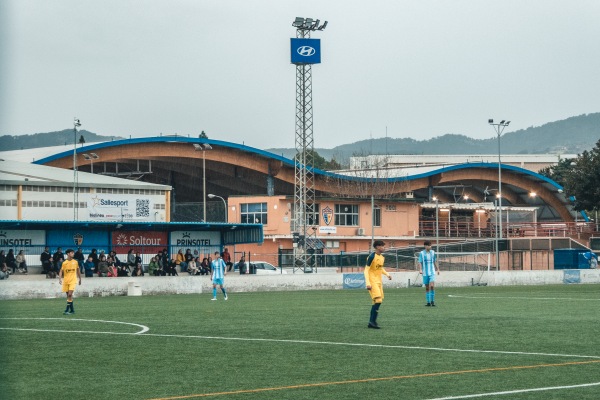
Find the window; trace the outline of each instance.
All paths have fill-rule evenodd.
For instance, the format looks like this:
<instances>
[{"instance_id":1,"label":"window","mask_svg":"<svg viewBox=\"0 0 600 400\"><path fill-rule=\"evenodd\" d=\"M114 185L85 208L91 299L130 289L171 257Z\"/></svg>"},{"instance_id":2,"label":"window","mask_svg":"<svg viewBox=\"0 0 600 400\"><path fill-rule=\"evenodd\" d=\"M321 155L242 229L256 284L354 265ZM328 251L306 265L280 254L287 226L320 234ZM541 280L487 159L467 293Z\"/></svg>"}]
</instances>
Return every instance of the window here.
<instances>
[{"instance_id":1,"label":"window","mask_svg":"<svg viewBox=\"0 0 600 400\"><path fill-rule=\"evenodd\" d=\"M335 204L335 225L342 226L358 226L358 221L359 213L358 215L359 206L355 204Z\"/></svg>"},{"instance_id":2,"label":"window","mask_svg":"<svg viewBox=\"0 0 600 400\"><path fill-rule=\"evenodd\" d=\"M381 225L381 207L377 205L375 205L373 211L373 225L377 227L380 227Z\"/></svg>"},{"instance_id":3,"label":"window","mask_svg":"<svg viewBox=\"0 0 600 400\"><path fill-rule=\"evenodd\" d=\"M339 248L339 241L337 240L326 240L325 245L326 248Z\"/></svg>"},{"instance_id":4,"label":"window","mask_svg":"<svg viewBox=\"0 0 600 400\"><path fill-rule=\"evenodd\" d=\"M241 223L257 223L267 225L267 203L241 203Z\"/></svg>"},{"instance_id":5,"label":"window","mask_svg":"<svg viewBox=\"0 0 600 400\"><path fill-rule=\"evenodd\" d=\"M392 204L388 204L387 206L386 204L386 212L395 212L397 211L396 206L395 204L391 205Z\"/></svg>"},{"instance_id":6,"label":"window","mask_svg":"<svg viewBox=\"0 0 600 400\"><path fill-rule=\"evenodd\" d=\"M320 209L319 204L313 204L314 208L312 211L315 213L311 216L310 209L310 205L307 205L306 210L307 214L306 217L307 223L309 226L318 225L320 220L319 217ZM313 217L314 214L314 219Z\"/></svg>"}]
</instances>

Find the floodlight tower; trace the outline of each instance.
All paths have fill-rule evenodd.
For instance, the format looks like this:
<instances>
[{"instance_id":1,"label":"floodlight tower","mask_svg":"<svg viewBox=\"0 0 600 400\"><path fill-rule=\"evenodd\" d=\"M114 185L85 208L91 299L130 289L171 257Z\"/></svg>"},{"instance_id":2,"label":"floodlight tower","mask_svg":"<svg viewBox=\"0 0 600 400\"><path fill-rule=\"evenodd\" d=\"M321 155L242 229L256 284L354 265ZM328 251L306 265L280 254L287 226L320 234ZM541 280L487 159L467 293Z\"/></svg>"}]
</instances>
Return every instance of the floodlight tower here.
<instances>
[{"instance_id":1,"label":"floodlight tower","mask_svg":"<svg viewBox=\"0 0 600 400\"><path fill-rule=\"evenodd\" d=\"M292 24L296 31L296 39L291 39L291 62L296 65L296 90L295 157L295 189L293 217L291 230L294 238L294 271L299 268L305 272L312 272L316 264L316 260L313 249L316 237L316 227L314 179L314 170L313 110L312 101L312 64L320 63L320 39L310 39L310 33L317 30L322 31L327 25L327 20L321 25L319 19L297 17Z\"/></svg>"},{"instance_id":2,"label":"floodlight tower","mask_svg":"<svg viewBox=\"0 0 600 400\"><path fill-rule=\"evenodd\" d=\"M77 128L81 126L80 119L74 118L74 139L73 162L73 169L74 173L73 184L73 209L74 215L73 220L76 221L78 220L78 180L77 157L77 153L76 149L77 141Z\"/></svg>"}]
</instances>

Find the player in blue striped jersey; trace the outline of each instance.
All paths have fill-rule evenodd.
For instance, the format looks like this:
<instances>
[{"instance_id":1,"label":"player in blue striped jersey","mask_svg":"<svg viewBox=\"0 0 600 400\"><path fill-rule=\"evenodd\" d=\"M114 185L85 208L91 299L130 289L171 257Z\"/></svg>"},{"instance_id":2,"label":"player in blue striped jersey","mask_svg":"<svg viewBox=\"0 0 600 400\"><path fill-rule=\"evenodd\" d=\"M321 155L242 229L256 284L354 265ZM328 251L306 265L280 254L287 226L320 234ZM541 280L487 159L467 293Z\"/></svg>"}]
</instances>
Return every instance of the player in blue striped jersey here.
<instances>
[{"instance_id":1,"label":"player in blue striped jersey","mask_svg":"<svg viewBox=\"0 0 600 400\"><path fill-rule=\"evenodd\" d=\"M213 301L217 300L217 285L219 285L222 292L224 296L224 300L228 299L224 285L224 278L226 274L226 265L225 261L221 258L220 253L217 251L214 253L215 257L211 264L212 273L213 293Z\"/></svg>"},{"instance_id":2,"label":"player in blue striped jersey","mask_svg":"<svg viewBox=\"0 0 600 400\"><path fill-rule=\"evenodd\" d=\"M423 275L423 283L426 289L426 306L435 306L434 295L435 297L434 284L437 270L438 276L440 272L437 261L437 255L433 249L432 251L430 241L424 241L425 250L420 251L418 260L419 264L419 273Z\"/></svg>"}]
</instances>

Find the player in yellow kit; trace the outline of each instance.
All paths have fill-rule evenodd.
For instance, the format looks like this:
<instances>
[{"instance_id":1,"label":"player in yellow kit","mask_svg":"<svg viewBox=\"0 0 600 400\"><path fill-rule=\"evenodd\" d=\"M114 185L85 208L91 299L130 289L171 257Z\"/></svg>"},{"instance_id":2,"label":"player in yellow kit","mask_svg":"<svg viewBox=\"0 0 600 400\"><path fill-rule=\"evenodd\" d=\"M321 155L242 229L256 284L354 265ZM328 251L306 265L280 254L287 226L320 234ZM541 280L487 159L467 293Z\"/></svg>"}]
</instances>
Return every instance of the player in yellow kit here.
<instances>
[{"instance_id":1,"label":"player in yellow kit","mask_svg":"<svg viewBox=\"0 0 600 400\"><path fill-rule=\"evenodd\" d=\"M67 293L67 306L63 314L67 315L74 314L73 301L73 295L77 282L81 285L81 276L78 261L74 257L74 249L67 249L66 252L67 258L62 265L59 274L59 284L62 284L62 291Z\"/></svg>"},{"instance_id":2,"label":"player in yellow kit","mask_svg":"<svg viewBox=\"0 0 600 400\"><path fill-rule=\"evenodd\" d=\"M382 254L384 250L385 243L380 240L376 240L373 244L375 251L368 256L366 265L364 272L366 287L370 294L373 303L371 308L370 317L368 328L381 329L377 323L378 311L384 298L384 295L382 281L382 274L387 276L390 281L392 279L391 275L384 269L384 257Z\"/></svg>"}]
</instances>

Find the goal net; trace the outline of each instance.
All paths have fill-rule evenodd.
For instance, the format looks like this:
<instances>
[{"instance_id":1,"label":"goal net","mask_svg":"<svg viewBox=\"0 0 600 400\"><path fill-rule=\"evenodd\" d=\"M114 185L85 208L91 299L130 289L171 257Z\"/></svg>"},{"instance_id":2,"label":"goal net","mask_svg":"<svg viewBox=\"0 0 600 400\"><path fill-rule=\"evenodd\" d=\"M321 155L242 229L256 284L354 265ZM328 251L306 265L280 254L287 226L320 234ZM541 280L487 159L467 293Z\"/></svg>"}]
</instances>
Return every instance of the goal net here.
<instances>
[{"instance_id":1,"label":"goal net","mask_svg":"<svg viewBox=\"0 0 600 400\"><path fill-rule=\"evenodd\" d=\"M441 271L489 271L491 266L492 252L444 252L437 254L438 265ZM397 269L412 270L418 270L418 259L419 253L414 253L410 255L406 254L385 254L386 258L386 267L395 263Z\"/></svg>"}]
</instances>

